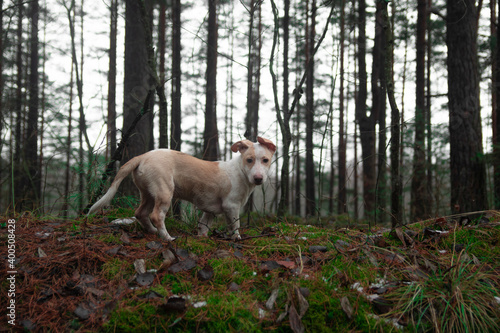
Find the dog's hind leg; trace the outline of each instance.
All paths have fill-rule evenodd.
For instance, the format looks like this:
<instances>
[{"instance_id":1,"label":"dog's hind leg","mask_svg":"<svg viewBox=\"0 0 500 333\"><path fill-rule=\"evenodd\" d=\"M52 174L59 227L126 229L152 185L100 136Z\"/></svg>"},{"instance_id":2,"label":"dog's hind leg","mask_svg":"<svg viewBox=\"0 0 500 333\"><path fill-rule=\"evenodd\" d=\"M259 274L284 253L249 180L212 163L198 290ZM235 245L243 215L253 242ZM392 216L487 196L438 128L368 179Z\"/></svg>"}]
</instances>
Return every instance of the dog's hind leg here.
<instances>
[{"instance_id":1,"label":"dog's hind leg","mask_svg":"<svg viewBox=\"0 0 500 333\"><path fill-rule=\"evenodd\" d=\"M172 198L171 195L159 195L155 200L153 211L150 216L150 218L155 227L157 228L159 236L164 240L171 241L175 240L175 238L170 236L165 226L165 218L170 206Z\"/></svg>"},{"instance_id":2,"label":"dog's hind leg","mask_svg":"<svg viewBox=\"0 0 500 333\"><path fill-rule=\"evenodd\" d=\"M139 221L146 232L153 233L157 233L157 228L153 226L149 217L153 210L155 201L146 191L141 190L141 201L140 205L135 212L135 216Z\"/></svg>"},{"instance_id":3,"label":"dog's hind leg","mask_svg":"<svg viewBox=\"0 0 500 333\"><path fill-rule=\"evenodd\" d=\"M198 224L198 236L208 236L208 231L209 233L212 223L212 222L215 216L212 214L204 212Z\"/></svg>"}]
</instances>

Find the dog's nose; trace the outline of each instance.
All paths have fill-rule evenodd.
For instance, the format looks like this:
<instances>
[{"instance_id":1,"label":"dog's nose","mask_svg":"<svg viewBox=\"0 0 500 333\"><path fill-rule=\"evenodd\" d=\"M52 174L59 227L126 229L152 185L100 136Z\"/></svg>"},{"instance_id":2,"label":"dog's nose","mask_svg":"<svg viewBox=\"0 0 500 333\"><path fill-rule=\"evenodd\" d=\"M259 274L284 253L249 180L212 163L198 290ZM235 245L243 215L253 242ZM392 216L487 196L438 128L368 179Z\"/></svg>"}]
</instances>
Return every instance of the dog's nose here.
<instances>
[{"instance_id":1,"label":"dog's nose","mask_svg":"<svg viewBox=\"0 0 500 333\"><path fill-rule=\"evenodd\" d=\"M254 176L254 183L257 185L261 185L263 182L263 177L261 176L256 176L258 175Z\"/></svg>"}]
</instances>

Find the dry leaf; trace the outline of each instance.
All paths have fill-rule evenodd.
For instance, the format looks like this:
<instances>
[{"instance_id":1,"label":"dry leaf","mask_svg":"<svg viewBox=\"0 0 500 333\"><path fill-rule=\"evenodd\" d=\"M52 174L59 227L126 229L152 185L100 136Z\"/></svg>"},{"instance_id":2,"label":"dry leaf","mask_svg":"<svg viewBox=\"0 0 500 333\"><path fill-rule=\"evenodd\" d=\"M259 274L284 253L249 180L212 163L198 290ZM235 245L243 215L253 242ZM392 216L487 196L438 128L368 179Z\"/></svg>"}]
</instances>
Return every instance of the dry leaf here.
<instances>
[{"instance_id":1,"label":"dry leaf","mask_svg":"<svg viewBox=\"0 0 500 333\"><path fill-rule=\"evenodd\" d=\"M402 243L404 247L407 247L405 240L405 237L403 232L400 227L397 227L395 230L395 232L398 238Z\"/></svg>"},{"instance_id":2,"label":"dry leaf","mask_svg":"<svg viewBox=\"0 0 500 333\"><path fill-rule=\"evenodd\" d=\"M347 296L343 296L341 300L341 306L343 310L346 314L348 318L348 319L352 319L353 313L353 309L351 305Z\"/></svg>"},{"instance_id":3,"label":"dry leaf","mask_svg":"<svg viewBox=\"0 0 500 333\"><path fill-rule=\"evenodd\" d=\"M292 304L289 311L289 320L291 329L296 333L301 333L305 332L305 329L303 324L293 304Z\"/></svg>"},{"instance_id":4,"label":"dry leaf","mask_svg":"<svg viewBox=\"0 0 500 333\"><path fill-rule=\"evenodd\" d=\"M127 233L126 232L122 230L122 234L120 238L120 242L121 241L125 244L130 244L130 242L131 242L129 237Z\"/></svg>"},{"instance_id":5,"label":"dry leaf","mask_svg":"<svg viewBox=\"0 0 500 333\"><path fill-rule=\"evenodd\" d=\"M47 257L47 254L43 251L45 250L42 250L39 246L38 249L38 256L41 258Z\"/></svg>"},{"instance_id":6,"label":"dry leaf","mask_svg":"<svg viewBox=\"0 0 500 333\"><path fill-rule=\"evenodd\" d=\"M137 259L136 261L135 259L134 265L135 269L138 274L144 274L146 271L145 263L144 259Z\"/></svg>"},{"instance_id":7,"label":"dry leaf","mask_svg":"<svg viewBox=\"0 0 500 333\"><path fill-rule=\"evenodd\" d=\"M299 312L299 317L302 318L306 312L309 306L309 305L307 301L301 292L298 288L295 288L296 295L299 303L299 308L300 314Z\"/></svg>"},{"instance_id":8,"label":"dry leaf","mask_svg":"<svg viewBox=\"0 0 500 333\"><path fill-rule=\"evenodd\" d=\"M274 302L275 303L279 293L279 288L277 288L273 290L268 300L267 300L265 305L268 310L272 310L274 306Z\"/></svg>"}]
</instances>

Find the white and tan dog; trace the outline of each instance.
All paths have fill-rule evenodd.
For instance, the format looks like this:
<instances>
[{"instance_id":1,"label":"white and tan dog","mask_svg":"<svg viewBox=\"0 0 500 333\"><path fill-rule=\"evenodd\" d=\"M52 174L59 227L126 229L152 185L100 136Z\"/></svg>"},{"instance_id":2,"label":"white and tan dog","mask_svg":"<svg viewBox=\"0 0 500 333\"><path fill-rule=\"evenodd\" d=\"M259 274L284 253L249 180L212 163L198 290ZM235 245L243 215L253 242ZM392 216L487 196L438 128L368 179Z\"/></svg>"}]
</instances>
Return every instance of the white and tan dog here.
<instances>
[{"instance_id":1,"label":"white and tan dog","mask_svg":"<svg viewBox=\"0 0 500 333\"><path fill-rule=\"evenodd\" d=\"M164 149L153 150L130 160L120 168L114 180L106 194L89 209L89 215L109 204L116 193L120 184L125 177L132 173L134 181L140 192L142 202L134 214L146 231L153 233L158 232L161 238L167 241L175 240L166 230L164 220L173 198L190 201L204 212L198 224L198 234L206 237L215 215L224 214L233 238L239 238L239 218L240 208L245 204L256 185L260 185L266 180L272 157L277 148L270 140L258 137L258 143L253 143L249 140L239 141L232 145L231 150L240 154L227 162L221 161L213 162L201 160L174 150Z\"/></svg>"}]
</instances>

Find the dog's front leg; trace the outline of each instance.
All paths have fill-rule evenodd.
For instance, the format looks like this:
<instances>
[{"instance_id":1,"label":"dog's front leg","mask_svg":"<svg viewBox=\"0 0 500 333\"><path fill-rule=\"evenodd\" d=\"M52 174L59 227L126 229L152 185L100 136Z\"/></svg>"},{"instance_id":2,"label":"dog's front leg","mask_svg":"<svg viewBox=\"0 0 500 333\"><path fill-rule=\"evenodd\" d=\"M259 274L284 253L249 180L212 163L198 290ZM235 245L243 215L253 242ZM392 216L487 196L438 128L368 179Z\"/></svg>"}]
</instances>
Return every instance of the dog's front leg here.
<instances>
[{"instance_id":1,"label":"dog's front leg","mask_svg":"<svg viewBox=\"0 0 500 333\"><path fill-rule=\"evenodd\" d=\"M226 210L226 217L228 225L229 232L233 240L240 239L241 239L241 237L239 231L240 227L239 208L234 207Z\"/></svg>"},{"instance_id":2,"label":"dog's front leg","mask_svg":"<svg viewBox=\"0 0 500 333\"><path fill-rule=\"evenodd\" d=\"M209 233L211 226L212 228L212 222L215 216L212 214L204 212L198 224L198 236L208 236L208 231Z\"/></svg>"}]
</instances>

